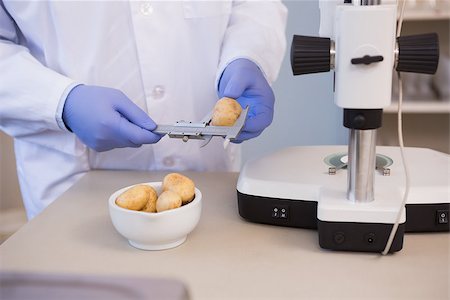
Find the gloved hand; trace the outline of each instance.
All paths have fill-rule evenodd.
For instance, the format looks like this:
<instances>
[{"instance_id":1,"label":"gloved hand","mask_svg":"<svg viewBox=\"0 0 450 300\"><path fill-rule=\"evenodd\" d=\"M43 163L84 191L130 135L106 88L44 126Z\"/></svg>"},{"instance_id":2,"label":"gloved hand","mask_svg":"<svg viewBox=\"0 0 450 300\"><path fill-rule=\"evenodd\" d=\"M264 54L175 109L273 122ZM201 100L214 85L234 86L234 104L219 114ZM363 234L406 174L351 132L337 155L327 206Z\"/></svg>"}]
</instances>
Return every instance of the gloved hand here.
<instances>
[{"instance_id":1,"label":"gloved hand","mask_svg":"<svg viewBox=\"0 0 450 300\"><path fill-rule=\"evenodd\" d=\"M259 136L265 128L269 126L273 120L274 100L275 100L274 93L257 65L249 60L245 59L237 59L229 64L225 69L219 83L219 98L227 97L236 99L240 103L243 108L249 106L248 116L243 129L238 137L233 142L238 143Z\"/></svg>"},{"instance_id":2,"label":"gloved hand","mask_svg":"<svg viewBox=\"0 0 450 300\"><path fill-rule=\"evenodd\" d=\"M67 98L63 110L63 120L66 126L84 143L89 147L97 151L106 151L114 148L133 147L139 147L143 144L157 143L162 136L152 133L156 126L153 120L142 110L137 106L124 94L118 90L104 87L84 85L79 85L72 89Z\"/></svg>"}]
</instances>

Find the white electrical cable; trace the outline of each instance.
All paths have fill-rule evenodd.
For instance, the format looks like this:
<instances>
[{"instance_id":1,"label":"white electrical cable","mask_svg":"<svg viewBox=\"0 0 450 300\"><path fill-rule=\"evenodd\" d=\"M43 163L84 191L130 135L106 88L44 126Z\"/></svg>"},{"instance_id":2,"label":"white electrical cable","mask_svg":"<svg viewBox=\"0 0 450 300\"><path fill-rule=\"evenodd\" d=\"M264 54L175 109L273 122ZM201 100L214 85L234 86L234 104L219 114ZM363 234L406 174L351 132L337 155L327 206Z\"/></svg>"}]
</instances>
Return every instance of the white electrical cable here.
<instances>
[{"instance_id":1,"label":"white electrical cable","mask_svg":"<svg viewBox=\"0 0 450 300\"><path fill-rule=\"evenodd\" d=\"M384 250L381 254L386 255L390 249L398 228L404 207L408 198L410 187L410 183L409 170L406 159L404 151L403 131L402 126L402 109L403 99L402 80L400 72L397 72L399 88L398 113L398 131L399 145L405 176L405 190L403 195L403 199L401 205L397 214L396 220L389 236L388 241ZM397 37L400 36L403 20L403 16L405 5L407 0L403 0L402 9L401 7L400 15L397 28Z\"/></svg>"},{"instance_id":2,"label":"white electrical cable","mask_svg":"<svg viewBox=\"0 0 450 300\"><path fill-rule=\"evenodd\" d=\"M406 3L407 0L403 0L402 6L400 10L399 20L398 23L396 35L398 37L400 36L402 27L403 19L404 12ZM397 0L400 1L402 0Z\"/></svg>"}]
</instances>

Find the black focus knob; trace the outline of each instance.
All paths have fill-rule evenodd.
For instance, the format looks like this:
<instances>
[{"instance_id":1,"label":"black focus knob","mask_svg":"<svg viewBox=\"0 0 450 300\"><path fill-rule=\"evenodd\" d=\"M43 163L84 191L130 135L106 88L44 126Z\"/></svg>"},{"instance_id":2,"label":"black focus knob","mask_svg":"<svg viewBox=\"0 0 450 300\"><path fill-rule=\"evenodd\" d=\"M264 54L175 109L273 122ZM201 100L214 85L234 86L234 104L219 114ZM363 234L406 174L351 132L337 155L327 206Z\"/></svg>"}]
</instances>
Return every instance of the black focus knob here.
<instances>
[{"instance_id":1,"label":"black focus knob","mask_svg":"<svg viewBox=\"0 0 450 300\"><path fill-rule=\"evenodd\" d=\"M294 35L291 47L291 66L294 75L308 74L313 73L326 72L330 71L330 61L331 53L330 55L331 42L330 38L326 38L305 36Z\"/></svg>"},{"instance_id":2,"label":"black focus knob","mask_svg":"<svg viewBox=\"0 0 450 300\"><path fill-rule=\"evenodd\" d=\"M438 35L434 32L429 34L425 34L406 36L401 36L397 38L398 48L398 53L397 64L396 71L430 74L434 74L436 72L439 60L439 46Z\"/></svg>"}]
</instances>

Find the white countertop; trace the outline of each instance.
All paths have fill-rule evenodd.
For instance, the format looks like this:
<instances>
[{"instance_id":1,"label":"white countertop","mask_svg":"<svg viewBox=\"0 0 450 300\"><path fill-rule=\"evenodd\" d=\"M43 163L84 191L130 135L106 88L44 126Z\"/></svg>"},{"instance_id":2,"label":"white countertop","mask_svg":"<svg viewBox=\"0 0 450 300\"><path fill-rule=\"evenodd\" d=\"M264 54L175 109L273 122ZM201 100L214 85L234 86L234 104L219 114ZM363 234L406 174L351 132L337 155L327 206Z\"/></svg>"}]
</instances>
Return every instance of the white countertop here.
<instances>
[{"instance_id":1,"label":"white countertop","mask_svg":"<svg viewBox=\"0 0 450 300\"><path fill-rule=\"evenodd\" d=\"M200 222L184 244L176 248L162 251L143 251L130 247L126 240L115 231L109 218L107 200L110 194L119 188L141 182L160 181L166 173L159 172L93 171L84 176L77 184L0 246L0 270L5 271L59 272L74 274L97 274L172 277L179 279L187 285L192 299L196 300L231 299L430 299L450 299L450 233L406 234L403 251L384 257L377 254L323 251L318 244L317 231L256 224L244 221L238 214L236 195L237 173L205 173L183 172L195 181L197 186L203 192L203 209Z\"/></svg>"}]
</instances>

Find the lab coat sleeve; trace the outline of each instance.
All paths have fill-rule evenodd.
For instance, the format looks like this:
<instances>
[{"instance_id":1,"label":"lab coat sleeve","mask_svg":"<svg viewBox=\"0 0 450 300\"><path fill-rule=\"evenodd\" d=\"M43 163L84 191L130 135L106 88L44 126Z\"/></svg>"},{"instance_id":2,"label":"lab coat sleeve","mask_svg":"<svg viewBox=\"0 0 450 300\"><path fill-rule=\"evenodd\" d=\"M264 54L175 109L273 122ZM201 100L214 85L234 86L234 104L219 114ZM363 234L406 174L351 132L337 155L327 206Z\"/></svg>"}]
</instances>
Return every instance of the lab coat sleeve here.
<instances>
[{"instance_id":1,"label":"lab coat sleeve","mask_svg":"<svg viewBox=\"0 0 450 300\"><path fill-rule=\"evenodd\" d=\"M75 84L74 81L46 67L30 54L29 49L19 44L20 34L14 22L0 0L0 129L13 137L34 142L45 143L45 139L39 137L66 130L61 118L63 104L67 95Z\"/></svg>"},{"instance_id":2,"label":"lab coat sleeve","mask_svg":"<svg viewBox=\"0 0 450 300\"><path fill-rule=\"evenodd\" d=\"M277 78L286 47L285 29L287 18L287 8L279 1L233 1L231 14L227 28L224 37L218 71L216 79L216 86L223 71L229 63L238 58L246 58L251 60L256 63L263 72L270 85Z\"/></svg>"}]
</instances>

